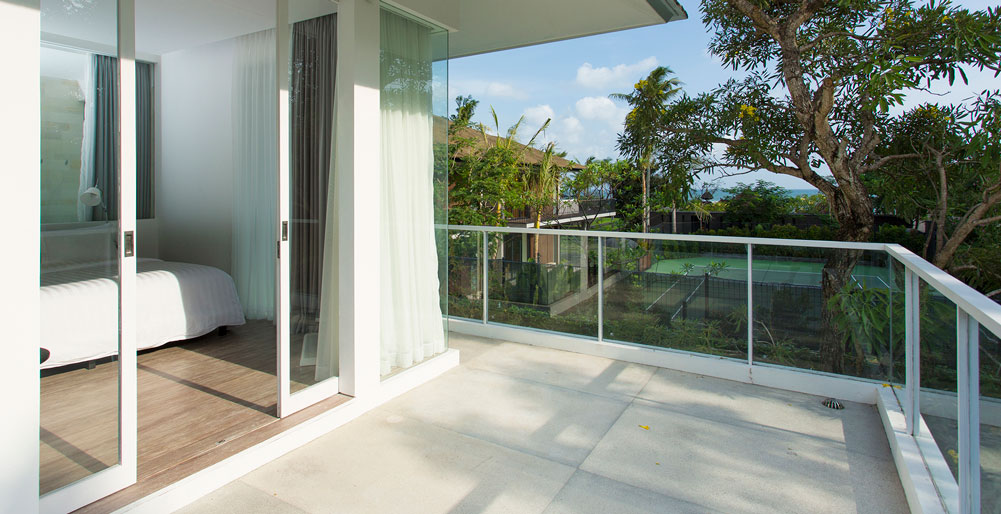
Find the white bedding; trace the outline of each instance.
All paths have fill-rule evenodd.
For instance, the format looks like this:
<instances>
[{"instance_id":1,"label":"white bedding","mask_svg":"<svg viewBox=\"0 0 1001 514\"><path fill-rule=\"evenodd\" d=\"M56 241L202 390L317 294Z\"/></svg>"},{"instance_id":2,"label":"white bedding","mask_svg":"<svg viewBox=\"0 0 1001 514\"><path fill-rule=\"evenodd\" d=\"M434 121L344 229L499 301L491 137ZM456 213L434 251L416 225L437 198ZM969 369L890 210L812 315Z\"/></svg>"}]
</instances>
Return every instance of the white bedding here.
<instances>
[{"instance_id":1,"label":"white bedding","mask_svg":"<svg viewBox=\"0 0 1001 514\"><path fill-rule=\"evenodd\" d=\"M232 278L223 271L213 267L152 259L138 259L136 276L137 344L140 350L203 335L221 326L243 325L245 321ZM108 263L80 264L43 271L41 278L41 347L48 349L51 355L41 368L51 368L118 354L118 283L108 277L118 274Z\"/></svg>"}]
</instances>

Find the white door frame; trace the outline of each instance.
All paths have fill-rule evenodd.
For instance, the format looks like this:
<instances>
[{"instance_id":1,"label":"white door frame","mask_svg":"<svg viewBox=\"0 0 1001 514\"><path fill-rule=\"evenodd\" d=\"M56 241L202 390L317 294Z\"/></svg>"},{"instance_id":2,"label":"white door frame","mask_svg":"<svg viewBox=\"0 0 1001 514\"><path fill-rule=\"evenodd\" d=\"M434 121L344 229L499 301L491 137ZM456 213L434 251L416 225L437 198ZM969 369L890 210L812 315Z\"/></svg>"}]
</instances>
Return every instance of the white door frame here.
<instances>
[{"instance_id":1,"label":"white door frame","mask_svg":"<svg viewBox=\"0 0 1001 514\"><path fill-rule=\"evenodd\" d=\"M276 238L278 250L277 269L277 309L276 318L278 366L278 416L285 417L339 393L339 381L337 377L332 377L293 394L291 388L291 291L290 270L291 264L290 235L294 237L289 226L291 221L290 208L290 146L289 65L290 47L289 0L276 0L276 88L278 96L277 106L278 182L278 218L276 228ZM327 201L336 201L333 197Z\"/></svg>"},{"instance_id":2,"label":"white door frame","mask_svg":"<svg viewBox=\"0 0 1001 514\"><path fill-rule=\"evenodd\" d=\"M41 496L39 502L39 512L69 512L131 485L137 481L137 445L138 439L136 321L135 295L136 249L136 190L135 21L134 0L118 0L117 25L118 38L119 98L119 214L117 240L117 248L119 267L119 415L119 463L85 478ZM131 239L132 254L126 256L126 235ZM40 112L40 103L35 109Z\"/></svg>"}]
</instances>

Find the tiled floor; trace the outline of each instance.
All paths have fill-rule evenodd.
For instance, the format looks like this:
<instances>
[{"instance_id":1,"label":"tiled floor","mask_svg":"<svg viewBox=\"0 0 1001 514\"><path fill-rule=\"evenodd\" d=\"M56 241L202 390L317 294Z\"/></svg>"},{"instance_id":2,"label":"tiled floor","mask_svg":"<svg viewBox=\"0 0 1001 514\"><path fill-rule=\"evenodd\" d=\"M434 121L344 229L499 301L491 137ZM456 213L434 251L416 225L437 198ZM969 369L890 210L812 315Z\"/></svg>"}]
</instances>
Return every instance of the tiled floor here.
<instances>
[{"instance_id":1,"label":"tiled floor","mask_svg":"<svg viewBox=\"0 0 1001 514\"><path fill-rule=\"evenodd\" d=\"M872 406L849 403L839 412L820 406L820 398L595 357L452 334L450 345L461 350L462 366L189 505L183 512L461 513L466 512L557 513L672 512L908 512L878 414Z\"/></svg>"}]
</instances>

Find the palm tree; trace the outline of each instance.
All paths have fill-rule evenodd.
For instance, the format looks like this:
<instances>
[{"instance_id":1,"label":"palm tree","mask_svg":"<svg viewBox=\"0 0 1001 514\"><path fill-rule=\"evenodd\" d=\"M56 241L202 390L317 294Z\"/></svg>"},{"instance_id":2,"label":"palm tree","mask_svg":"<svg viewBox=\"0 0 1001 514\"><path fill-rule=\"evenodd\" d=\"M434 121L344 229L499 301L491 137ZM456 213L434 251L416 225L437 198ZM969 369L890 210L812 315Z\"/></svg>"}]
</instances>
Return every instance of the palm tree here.
<instances>
[{"instance_id":1,"label":"palm tree","mask_svg":"<svg viewBox=\"0 0 1001 514\"><path fill-rule=\"evenodd\" d=\"M544 150L539 164L527 166L525 177L525 198L528 205L532 208L534 216L534 225L536 229L540 228L544 207L557 204L557 196L559 189L559 176L561 171L555 162L556 153L555 148L555 143L549 142ZM533 244L529 254L538 258L538 234L532 237Z\"/></svg>"},{"instance_id":2,"label":"palm tree","mask_svg":"<svg viewBox=\"0 0 1001 514\"><path fill-rule=\"evenodd\" d=\"M680 91L681 82L675 77L667 78L674 73L668 67L657 67L649 75L635 84L633 91L627 94L615 93L608 96L612 99L624 101L632 108L626 117L622 133L618 135L617 148L622 155L632 160L642 171L642 232L648 232L650 219L649 198L650 175L659 165L655 160L655 150L658 139L658 129L666 110L667 102Z\"/></svg>"}]
</instances>

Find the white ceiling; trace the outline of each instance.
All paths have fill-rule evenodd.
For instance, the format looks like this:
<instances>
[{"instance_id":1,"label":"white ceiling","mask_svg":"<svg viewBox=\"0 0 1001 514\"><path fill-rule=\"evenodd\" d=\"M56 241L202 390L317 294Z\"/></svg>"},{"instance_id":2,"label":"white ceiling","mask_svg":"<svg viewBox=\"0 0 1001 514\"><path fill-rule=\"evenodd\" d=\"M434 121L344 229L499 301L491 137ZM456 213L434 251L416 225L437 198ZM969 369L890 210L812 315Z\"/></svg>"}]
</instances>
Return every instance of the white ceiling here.
<instances>
[{"instance_id":1,"label":"white ceiling","mask_svg":"<svg viewBox=\"0 0 1001 514\"><path fill-rule=\"evenodd\" d=\"M687 18L687 14L676 0L506 0L502 1L480 0L460 0L457 31L451 34L449 40L449 56L457 57L578 37L664 23L668 21Z\"/></svg>"},{"instance_id":2,"label":"white ceiling","mask_svg":"<svg viewBox=\"0 0 1001 514\"><path fill-rule=\"evenodd\" d=\"M138 55L160 55L274 27L275 0L136 0L136 47ZM108 51L116 46L116 0L41 0L42 30L46 39L87 49ZM329 0L290 0L290 21L297 21L336 12L336 4Z\"/></svg>"}]
</instances>

